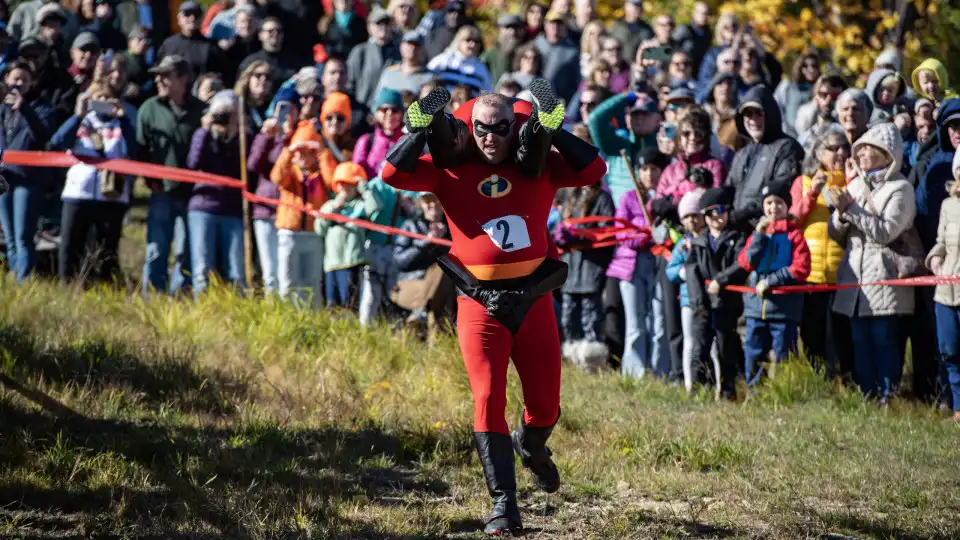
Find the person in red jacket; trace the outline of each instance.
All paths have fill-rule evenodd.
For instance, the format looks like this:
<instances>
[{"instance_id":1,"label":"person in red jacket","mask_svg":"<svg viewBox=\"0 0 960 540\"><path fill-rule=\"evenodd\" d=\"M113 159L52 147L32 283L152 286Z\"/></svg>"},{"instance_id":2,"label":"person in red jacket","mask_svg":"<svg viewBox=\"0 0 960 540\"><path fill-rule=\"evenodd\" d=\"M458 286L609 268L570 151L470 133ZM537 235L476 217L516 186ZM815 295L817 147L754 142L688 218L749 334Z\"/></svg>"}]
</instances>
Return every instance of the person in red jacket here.
<instances>
[{"instance_id":1,"label":"person in red jacket","mask_svg":"<svg viewBox=\"0 0 960 540\"><path fill-rule=\"evenodd\" d=\"M446 90L439 87L409 108L406 121L408 133L390 152L381 174L385 182L399 189L434 192L445 210L453 244L451 252L438 262L459 288L457 326L460 345L474 398L474 440L494 507L486 519L485 532L494 535L523 529L517 502L513 452L517 452L542 490L553 493L560 487L559 475L546 443L560 414L559 401L561 355L558 331L550 292L562 285L567 273L545 226L557 189L590 185L600 180L607 169L596 148L559 128L563 119L540 113L540 105L530 106L490 92L460 107L454 118L442 112L450 98ZM521 424L511 435L505 417L507 368L511 356L523 387L524 411ZM526 157L517 155L521 128L532 123L538 133L547 130L557 151L540 156L541 145L534 143ZM434 157L453 151L458 158L445 168L438 167ZM535 103L556 103L548 85ZM421 156L429 136L433 155ZM454 135L444 143L435 136L441 132ZM542 168L537 175L525 174Z\"/></svg>"}]
</instances>

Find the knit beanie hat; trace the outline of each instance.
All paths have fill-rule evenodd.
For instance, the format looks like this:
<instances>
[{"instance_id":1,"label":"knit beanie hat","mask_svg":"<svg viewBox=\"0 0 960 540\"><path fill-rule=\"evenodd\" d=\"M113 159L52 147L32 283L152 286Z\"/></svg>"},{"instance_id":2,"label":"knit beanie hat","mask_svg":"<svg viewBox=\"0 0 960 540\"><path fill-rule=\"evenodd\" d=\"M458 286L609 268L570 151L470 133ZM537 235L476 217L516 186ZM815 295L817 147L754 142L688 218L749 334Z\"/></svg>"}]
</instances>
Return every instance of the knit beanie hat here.
<instances>
[{"instance_id":1,"label":"knit beanie hat","mask_svg":"<svg viewBox=\"0 0 960 540\"><path fill-rule=\"evenodd\" d=\"M387 106L392 106L402 110L406 107L404 107L402 94L396 90L387 88L383 88L378 95L377 98L374 110L378 110L382 107Z\"/></svg>"},{"instance_id":2,"label":"knit beanie hat","mask_svg":"<svg viewBox=\"0 0 960 540\"><path fill-rule=\"evenodd\" d=\"M776 183L768 184L763 187L761 191L762 197L764 201L769 197L774 196L781 198L785 202L788 207L792 205L792 197L790 193L791 183L789 182L778 182Z\"/></svg>"},{"instance_id":3,"label":"knit beanie hat","mask_svg":"<svg viewBox=\"0 0 960 540\"><path fill-rule=\"evenodd\" d=\"M350 98L346 94L339 92L333 92L325 100L321 108L320 118L325 119L332 114L341 114L346 120L346 124L350 126L352 117Z\"/></svg>"},{"instance_id":4,"label":"knit beanie hat","mask_svg":"<svg viewBox=\"0 0 960 540\"><path fill-rule=\"evenodd\" d=\"M681 219L692 214L696 214L700 212L700 206L702 197L707 191L701 188L698 188L685 194L681 199L678 206L678 213Z\"/></svg>"},{"instance_id":5,"label":"knit beanie hat","mask_svg":"<svg viewBox=\"0 0 960 540\"><path fill-rule=\"evenodd\" d=\"M733 192L731 188L727 187L707 189L699 200L699 210L702 211L708 208L716 206L730 206L733 202Z\"/></svg>"}]
</instances>

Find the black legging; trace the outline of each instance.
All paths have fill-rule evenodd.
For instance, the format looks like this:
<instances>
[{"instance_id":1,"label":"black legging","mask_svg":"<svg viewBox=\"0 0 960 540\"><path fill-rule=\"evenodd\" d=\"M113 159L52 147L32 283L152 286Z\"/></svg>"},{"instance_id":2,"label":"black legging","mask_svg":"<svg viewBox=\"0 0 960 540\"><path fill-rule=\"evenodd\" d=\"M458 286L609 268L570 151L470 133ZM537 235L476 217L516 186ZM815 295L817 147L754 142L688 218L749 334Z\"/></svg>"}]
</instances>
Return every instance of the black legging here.
<instances>
[{"instance_id":1,"label":"black legging","mask_svg":"<svg viewBox=\"0 0 960 540\"><path fill-rule=\"evenodd\" d=\"M118 250L124 216L128 208L126 204L114 202L80 201L63 203L61 217L61 242L59 248L59 277L63 280L81 278L86 280L106 282L120 276Z\"/></svg>"}]
</instances>

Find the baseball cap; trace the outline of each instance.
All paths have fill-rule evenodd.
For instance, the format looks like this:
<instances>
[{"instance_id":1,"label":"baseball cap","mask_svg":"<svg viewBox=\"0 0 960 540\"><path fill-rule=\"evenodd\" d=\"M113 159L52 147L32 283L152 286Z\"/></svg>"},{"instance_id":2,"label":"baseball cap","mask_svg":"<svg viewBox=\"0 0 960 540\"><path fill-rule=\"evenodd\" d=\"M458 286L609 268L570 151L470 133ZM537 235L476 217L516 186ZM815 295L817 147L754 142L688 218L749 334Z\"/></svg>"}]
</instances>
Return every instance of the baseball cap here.
<instances>
[{"instance_id":1,"label":"baseball cap","mask_svg":"<svg viewBox=\"0 0 960 540\"><path fill-rule=\"evenodd\" d=\"M168 55L163 58L159 64L148 70L151 74L169 74L174 73L178 75L190 74L190 66L184 58L178 55Z\"/></svg>"},{"instance_id":2,"label":"baseball cap","mask_svg":"<svg viewBox=\"0 0 960 540\"><path fill-rule=\"evenodd\" d=\"M201 5L196 1L188 0L180 5L178 11L180 13L202 13L203 9Z\"/></svg>"},{"instance_id":3,"label":"baseball cap","mask_svg":"<svg viewBox=\"0 0 960 540\"><path fill-rule=\"evenodd\" d=\"M368 21L376 24L383 21L387 21L391 19L390 15L383 8L379 6L375 6L372 10L368 18Z\"/></svg>"},{"instance_id":4,"label":"baseball cap","mask_svg":"<svg viewBox=\"0 0 960 540\"><path fill-rule=\"evenodd\" d=\"M629 109L631 113L635 111L649 114L658 112L658 105L656 101L646 94L639 94L635 102Z\"/></svg>"},{"instance_id":5,"label":"baseball cap","mask_svg":"<svg viewBox=\"0 0 960 540\"><path fill-rule=\"evenodd\" d=\"M417 45L423 45L423 37L419 32L415 31L406 31L402 36L401 42L408 43L413 43Z\"/></svg>"},{"instance_id":6,"label":"baseball cap","mask_svg":"<svg viewBox=\"0 0 960 540\"><path fill-rule=\"evenodd\" d=\"M128 34L128 39L149 39L149 33L146 28L140 25L134 25Z\"/></svg>"},{"instance_id":7,"label":"baseball cap","mask_svg":"<svg viewBox=\"0 0 960 540\"><path fill-rule=\"evenodd\" d=\"M519 15L511 14L507 14L499 17L498 22L498 27L521 27L525 24L522 19Z\"/></svg>"},{"instance_id":8,"label":"baseball cap","mask_svg":"<svg viewBox=\"0 0 960 540\"><path fill-rule=\"evenodd\" d=\"M445 11L450 12L466 12L466 7L465 3L459 0L450 0L446 6Z\"/></svg>"},{"instance_id":9,"label":"baseball cap","mask_svg":"<svg viewBox=\"0 0 960 540\"><path fill-rule=\"evenodd\" d=\"M688 88L684 87L679 87L671 90L668 95L666 100L668 104L669 103L674 101L687 100L695 102L695 95L693 91Z\"/></svg>"},{"instance_id":10,"label":"baseball cap","mask_svg":"<svg viewBox=\"0 0 960 540\"><path fill-rule=\"evenodd\" d=\"M100 42L96 35L91 32L84 31L80 33L74 40L72 44L72 49L80 49L93 48L99 50L100 48Z\"/></svg>"}]
</instances>

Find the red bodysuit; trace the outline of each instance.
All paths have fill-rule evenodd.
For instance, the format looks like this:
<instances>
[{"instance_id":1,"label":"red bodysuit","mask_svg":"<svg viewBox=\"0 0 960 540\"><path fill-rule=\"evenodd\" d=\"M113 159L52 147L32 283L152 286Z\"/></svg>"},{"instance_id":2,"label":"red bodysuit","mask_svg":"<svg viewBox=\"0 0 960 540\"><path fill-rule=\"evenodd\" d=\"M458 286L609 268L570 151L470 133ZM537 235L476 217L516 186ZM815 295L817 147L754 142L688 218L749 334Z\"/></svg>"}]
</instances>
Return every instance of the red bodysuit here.
<instances>
[{"instance_id":1,"label":"red bodysuit","mask_svg":"<svg viewBox=\"0 0 960 540\"><path fill-rule=\"evenodd\" d=\"M429 156L420 157L412 174L400 171L388 162L381 173L383 180L398 189L432 192L438 196L446 215L453 241L451 252L476 278L482 280L505 279L527 276L547 257L557 258L557 251L546 229L547 217L558 188L590 185L599 181L607 170L600 156L583 170L576 173L557 152L551 152L543 175L536 178L523 177L514 164L489 165L475 160L449 170L436 169ZM551 294L536 300L517 332L513 334L491 316L485 307L472 298L458 297L458 338L468 373L475 404L474 431L509 434L505 418L507 369L511 355L523 387L525 424L544 428L554 424L559 416L560 343Z\"/></svg>"}]
</instances>

